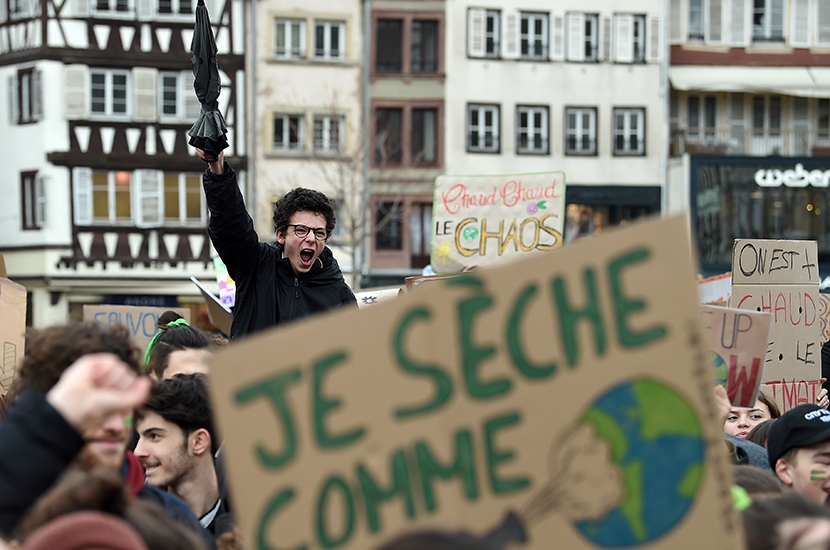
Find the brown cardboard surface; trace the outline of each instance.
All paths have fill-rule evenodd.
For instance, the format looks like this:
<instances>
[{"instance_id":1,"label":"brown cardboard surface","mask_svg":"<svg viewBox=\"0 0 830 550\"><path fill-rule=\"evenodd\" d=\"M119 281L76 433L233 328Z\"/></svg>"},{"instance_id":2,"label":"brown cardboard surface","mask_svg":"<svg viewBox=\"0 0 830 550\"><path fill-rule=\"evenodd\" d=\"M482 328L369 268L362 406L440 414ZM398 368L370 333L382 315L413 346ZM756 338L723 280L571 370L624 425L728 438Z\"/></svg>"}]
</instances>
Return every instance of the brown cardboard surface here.
<instances>
[{"instance_id":1,"label":"brown cardboard surface","mask_svg":"<svg viewBox=\"0 0 830 550\"><path fill-rule=\"evenodd\" d=\"M771 317L770 313L711 306L702 306L703 327L706 332L711 352L716 355L712 358L716 373L716 382L725 386L732 405L739 407L749 407L754 406L762 379L771 326Z\"/></svg>"},{"instance_id":2,"label":"brown cardboard surface","mask_svg":"<svg viewBox=\"0 0 830 550\"><path fill-rule=\"evenodd\" d=\"M211 361L213 411L225 440L223 451L242 535L256 547L371 549L405 531L430 527L468 530L480 536L500 526L509 511L521 519L529 542L509 546L534 550L611 547L733 550L742 546L729 488L732 478L713 401L711 368L702 329L685 219L677 217L633 225L551 254L538 254L522 262L432 284L365 311L339 311L251 336L216 354Z\"/></svg>"},{"instance_id":3,"label":"brown cardboard surface","mask_svg":"<svg viewBox=\"0 0 830 550\"><path fill-rule=\"evenodd\" d=\"M0 340L2 340L2 354L0 362L0 391L4 395L11 384L24 355L26 322L27 292L24 287L6 278L0 278Z\"/></svg>"},{"instance_id":4,"label":"brown cardboard surface","mask_svg":"<svg viewBox=\"0 0 830 550\"><path fill-rule=\"evenodd\" d=\"M563 244L565 174L560 171L547 173L479 176L465 176L443 175L436 178L433 206L431 265L435 273L461 272L463 267L471 265L485 266L505 263L530 254L557 249Z\"/></svg>"},{"instance_id":5,"label":"brown cardboard surface","mask_svg":"<svg viewBox=\"0 0 830 550\"><path fill-rule=\"evenodd\" d=\"M785 411L803 403L814 403L821 388L820 381L821 376L819 296L817 284L756 284L733 285L731 306L743 309L770 313L772 320L769 345L764 368L763 383L767 391Z\"/></svg>"},{"instance_id":6,"label":"brown cardboard surface","mask_svg":"<svg viewBox=\"0 0 830 550\"><path fill-rule=\"evenodd\" d=\"M88 322L93 322L107 326L121 324L127 327L134 342L143 352L157 331L157 325L158 317L166 311L174 311L190 322L190 310L185 308L144 307L138 306L109 305L83 305L83 321Z\"/></svg>"},{"instance_id":7,"label":"brown cardboard surface","mask_svg":"<svg viewBox=\"0 0 830 550\"><path fill-rule=\"evenodd\" d=\"M823 346L830 338L830 294L824 293L819 293L819 306L820 328L820 345Z\"/></svg>"},{"instance_id":8,"label":"brown cardboard surface","mask_svg":"<svg viewBox=\"0 0 830 550\"><path fill-rule=\"evenodd\" d=\"M742 239L736 239L733 246L732 273L732 285L747 284L819 284L819 277L817 247L817 241Z\"/></svg>"},{"instance_id":9,"label":"brown cardboard surface","mask_svg":"<svg viewBox=\"0 0 830 550\"><path fill-rule=\"evenodd\" d=\"M209 319L212 325L225 335L229 337L233 319L233 314L222 302L199 281L195 277L191 277L191 281L196 285L202 295L207 307Z\"/></svg>"}]
</instances>

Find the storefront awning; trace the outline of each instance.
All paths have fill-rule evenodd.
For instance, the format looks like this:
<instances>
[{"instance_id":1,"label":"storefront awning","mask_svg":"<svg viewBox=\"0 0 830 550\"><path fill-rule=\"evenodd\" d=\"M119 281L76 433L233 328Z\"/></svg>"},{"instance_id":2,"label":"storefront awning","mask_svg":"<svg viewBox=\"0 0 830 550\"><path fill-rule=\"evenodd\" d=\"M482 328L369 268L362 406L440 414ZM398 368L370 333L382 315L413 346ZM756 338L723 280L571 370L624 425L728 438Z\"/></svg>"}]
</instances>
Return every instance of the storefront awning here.
<instances>
[{"instance_id":1,"label":"storefront awning","mask_svg":"<svg viewBox=\"0 0 830 550\"><path fill-rule=\"evenodd\" d=\"M669 69L669 77L672 85L676 90L689 91L771 93L803 97L830 98L830 67L747 67L725 66L674 66Z\"/></svg>"}]
</instances>

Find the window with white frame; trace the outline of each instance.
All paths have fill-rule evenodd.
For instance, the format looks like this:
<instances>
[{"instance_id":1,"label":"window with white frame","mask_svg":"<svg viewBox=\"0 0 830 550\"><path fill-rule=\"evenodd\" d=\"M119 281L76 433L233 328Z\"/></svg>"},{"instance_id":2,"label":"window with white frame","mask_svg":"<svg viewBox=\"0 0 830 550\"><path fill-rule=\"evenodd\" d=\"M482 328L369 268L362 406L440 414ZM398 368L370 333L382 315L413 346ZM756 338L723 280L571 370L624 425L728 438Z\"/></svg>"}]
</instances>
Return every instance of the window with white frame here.
<instances>
[{"instance_id":1,"label":"window with white frame","mask_svg":"<svg viewBox=\"0 0 830 550\"><path fill-rule=\"evenodd\" d=\"M98 224L125 224L132 223L132 173L128 171L92 171L92 222Z\"/></svg>"},{"instance_id":2,"label":"window with white frame","mask_svg":"<svg viewBox=\"0 0 830 550\"><path fill-rule=\"evenodd\" d=\"M411 159L414 164L435 164L438 160L438 110L434 108L413 108L411 112Z\"/></svg>"},{"instance_id":3,"label":"window with white frame","mask_svg":"<svg viewBox=\"0 0 830 550\"><path fill-rule=\"evenodd\" d=\"M129 14L133 12L134 8L133 0L94 0L95 13L106 14Z\"/></svg>"},{"instance_id":4,"label":"window with white frame","mask_svg":"<svg viewBox=\"0 0 830 550\"><path fill-rule=\"evenodd\" d=\"M299 114L275 114L273 121L274 126L273 149L276 151L295 151L303 148L304 138L304 116Z\"/></svg>"},{"instance_id":5,"label":"window with white frame","mask_svg":"<svg viewBox=\"0 0 830 550\"><path fill-rule=\"evenodd\" d=\"M43 228L45 221L45 206L46 204L43 180L36 171L21 173L22 220L22 229L27 230L37 230Z\"/></svg>"},{"instance_id":6,"label":"window with white frame","mask_svg":"<svg viewBox=\"0 0 830 550\"><path fill-rule=\"evenodd\" d=\"M546 154L549 152L549 143L548 136L549 132L548 117L548 107L544 106L517 106L517 153Z\"/></svg>"},{"instance_id":7,"label":"window with white frame","mask_svg":"<svg viewBox=\"0 0 830 550\"><path fill-rule=\"evenodd\" d=\"M784 41L784 0L753 0L753 41L769 42L770 41Z\"/></svg>"},{"instance_id":8,"label":"window with white frame","mask_svg":"<svg viewBox=\"0 0 830 550\"><path fill-rule=\"evenodd\" d=\"M634 15L632 19L632 36L633 62L637 63L641 63L645 62L646 56L646 17L643 15Z\"/></svg>"},{"instance_id":9,"label":"window with white frame","mask_svg":"<svg viewBox=\"0 0 830 550\"><path fill-rule=\"evenodd\" d=\"M313 122L313 140L314 150L318 152L331 153L342 152L343 148L342 136L344 121L344 117L335 115L315 115Z\"/></svg>"},{"instance_id":10,"label":"window with white frame","mask_svg":"<svg viewBox=\"0 0 830 550\"><path fill-rule=\"evenodd\" d=\"M692 41L704 41L704 17L703 4L704 0L689 0L689 14L688 27L689 39Z\"/></svg>"},{"instance_id":11,"label":"window with white frame","mask_svg":"<svg viewBox=\"0 0 830 550\"><path fill-rule=\"evenodd\" d=\"M703 96L690 93L687 97L687 138L692 141L710 143L714 141L716 132L717 124L716 118L717 112L717 108L716 96L712 95L707 95Z\"/></svg>"},{"instance_id":12,"label":"window with white frame","mask_svg":"<svg viewBox=\"0 0 830 550\"><path fill-rule=\"evenodd\" d=\"M584 61L589 62L595 62L598 60L599 42L599 35L598 16L594 14L584 14Z\"/></svg>"},{"instance_id":13,"label":"window with white frame","mask_svg":"<svg viewBox=\"0 0 830 550\"><path fill-rule=\"evenodd\" d=\"M125 70L116 70L90 69L90 113L94 115L118 117L130 117L130 72Z\"/></svg>"},{"instance_id":14,"label":"window with white frame","mask_svg":"<svg viewBox=\"0 0 830 550\"><path fill-rule=\"evenodd\" d=\"M565 147L565 153L568 155L595 155L597 151L596 144L596 124L597 112L596 108L567 108L565 114L566 124Z\"/></svg>"},{"instance_id":15,"label":"window with white frame","mask_svg":"<svg viewBox=\"0 0 830 550\"><path fill-rule=\"evenodd\" d=\"M643 155L645 150L644 145L645 138L644 127L645 110L640 108L615 108L614 113L614 155Z\"/></svg>"},{"instance_id":16,"label":"window with white frame","mask_svg":"<svg viewBox=\"0 0 830 550\"><path fill-rule=\"evenodd\" d=\"M484 105L468 104L467 143L467 151L472 152L499 152L500 148L499 133L499 111L500 107L497 105Z\"/></svg>"},{"instance_id":17,"label":"window with white frame","mask_svg":"<svg viewBox=\"0 0 830 550\"><path fill-rule=\"evenodd\" d=\"M774 95L767 96L763 95L755 95L752 99L752 119L753 135L760 136L778 137L781 133L782 123L782 96Z\"/></svg>"},{"instance_id":18,"label":"window with white frame","mask_svg":"<svg viewBox=\"0 0 830 550\"><path fill-rule=\"evenodd\" d=\"M523 59L547 59L548 55L548 14L522 12L520 26L520 57Z\"/></svg>"},{"instance_id":19,"label":"window with white frame","mask_svg":"<svg viewBox=\"0 0 830 550\"><path fill-rule=\"evenodd\" d=\"M158 0L158 13L165 15L186 15L193 14L194 12L193 0ZM218 14L211 14L213 19L218 19Z\"/></svg>"},{"instance_id":20,"label":"window with white frame","mask_svg":"<svg viewBox=\"0 0 830 550\"><path fill-rule=\"evenodd\" d=\"M191 120L197 118L201 109L201 105L193 91L193 75L191 71L183 71L179 72L160 72L158 80L159 89L158 93L160 118L165 121Z\"/></svg>"},{"instance_id":21,"label":"window with white frame","mask_svg":"<svg viewBox=\"0 0 830 550\"><path fill-rule=\"evenodd\" d=\"M301 20L276 19L274 37L275 37L274 52L275 57L282 59L300 59L305 57L305 21Z\"/></svg>"},{"instance_id":22,"label":"window with white frame","mask_svg":"<svg viewBox=\"0 0 830 550\"><path fill-rule=\"evenodd\" d=\"M485 57L496 58L500 57L500 35L501 29L500 25L501 15L501 11L491 10L486 10L485 17Z\"/></svg>"},{"instance_id":23,"label":"window with white frame","mask_svg":"<svg viewBox=\"0 0 830 550\"><path fill-rule=\"evenodd\" d=\"M38 16L40 3L33 0L9 0L8 5L8 15L10 20L16 20Z\"/></svg>"},{"instance_id":24,"label":"window with white frame","mask_svg":"<svg viewBox=\"0 0 830 550\"><path fill-rule=\"evenodd\" d=\"M201 174L193 173L186 173L164 172L163 177L164 225L202 225L206 220L206 210L201 189Z\"/></svg>"},{"instance_id":25,"label":"window with white frame","mask_svg":"<svg viewBox=\"0 0 830 550\"><path fill-rule=\"evenodd\" d=\"M25 124L39 121L42 117L42 73L39 69L28 68L19 70L9 77L8 83L10 124Z\"/></svg>"},{"instance_id":26,"label":"window with white frame","mask_svg":"<svg viewBox=\"0 0 830 550\"><path fill-rule=\"evenodd\" d=\"M315 23L315 58L323 60L344 60L345 38L345 22L321 21Z\"/></svg>"}]
</instances>

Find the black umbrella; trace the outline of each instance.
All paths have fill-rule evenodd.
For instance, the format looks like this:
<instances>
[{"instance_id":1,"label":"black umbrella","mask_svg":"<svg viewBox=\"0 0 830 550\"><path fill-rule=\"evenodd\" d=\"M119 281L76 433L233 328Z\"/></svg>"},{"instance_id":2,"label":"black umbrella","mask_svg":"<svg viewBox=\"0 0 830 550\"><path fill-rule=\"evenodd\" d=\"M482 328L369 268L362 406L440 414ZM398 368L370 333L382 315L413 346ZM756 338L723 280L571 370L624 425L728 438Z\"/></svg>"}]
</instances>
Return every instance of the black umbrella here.
<instances>
[{"instance_id":1,"label":"black umbrella","mask_svg":"<svg viewBox=\"0 0 830 550\"><path fill-rule=\"evenodd\" d=\"M198 0L195 25L191 44L192 66L194 77L194 90L201 104L201 112L196 122L189 131L190 138L189 143L193 146L213 154L215 158L227 146L227 125L218 107L218 97L220 93L220 80L217 59L217 49L210 22L208 11L203 0Z\"/></svg>"}]
</instances>

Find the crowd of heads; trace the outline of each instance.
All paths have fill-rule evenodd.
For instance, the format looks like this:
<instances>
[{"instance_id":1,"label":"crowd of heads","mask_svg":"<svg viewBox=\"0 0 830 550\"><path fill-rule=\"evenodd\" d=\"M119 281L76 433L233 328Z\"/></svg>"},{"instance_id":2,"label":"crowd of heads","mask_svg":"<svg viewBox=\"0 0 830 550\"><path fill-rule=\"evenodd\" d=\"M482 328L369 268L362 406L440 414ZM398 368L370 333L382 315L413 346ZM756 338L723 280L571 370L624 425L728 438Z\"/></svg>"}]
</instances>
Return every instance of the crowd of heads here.
<instances>
[{"instance_id":1,"label":"crowd of heads","mask_svg":"<svg viewBox=\"0 0 830 550\"><path fill-rule=\"evenodd\" d=\"M99 412L94 423L76 423L83 445L57 480L33 498L3 536L25 550L45 548L168 549L202 550L213 548L243 549L222 470L221 441L210 405L208 375L210 355L228 343L224 339L193 327L171 312L159 318L159 331L144 354L132 344L127 328L86 323L52 327L29 334L26 356L6 397L7 415L0 428L11 430L17 402L34 393L49 397L59 389L65 374L85 358L108 353L132 379L144 372L155 381L137 408ZM830 549L830 411L816 404L803 404L782 414L775 401L762 391L753 406L724 409L724 453L731 451L734 462L734 502L743 524L745 545L748 550L784 550ZM469 532L417 531L389 540L379 550L498 550L502 545ZM764 456L760 462L747 460L746 456Z\"/></svg>"}]
</instances>

